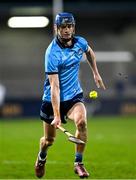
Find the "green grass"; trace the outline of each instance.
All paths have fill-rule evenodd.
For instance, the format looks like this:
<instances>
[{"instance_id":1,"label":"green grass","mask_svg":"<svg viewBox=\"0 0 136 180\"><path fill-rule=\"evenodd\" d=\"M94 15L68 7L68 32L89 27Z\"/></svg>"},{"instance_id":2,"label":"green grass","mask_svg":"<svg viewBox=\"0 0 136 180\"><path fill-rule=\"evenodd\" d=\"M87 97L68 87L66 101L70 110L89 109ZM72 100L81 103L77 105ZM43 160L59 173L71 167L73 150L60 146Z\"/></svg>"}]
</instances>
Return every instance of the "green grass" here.
<instances>
[{"instance_id":1,"label":"green grass","mask_svg":"<svg viewBox=\"0 0 136 180\"><path fill-rule=\"evenodd\" d=\"M88 143L85 151L84 160L86 167L91 174L90 179L136 179L136 121L135 117L92 117L88 122ZM37 154L39 147L39 139L42 135L42 122L37 119L27 119L11 120L1 119L0 122L0 179L35 179L34 170L34 164ZM73 170L74 152L74 144L66 140L66 136L61 132L57 129L57 137L55 142L53 146L48 153L48 157L46 169L46 174L45 179L78 179L78 177L74 174ZM64 127L68 129L70 132L74 133L74 126L72 122L68 122Z\"/></svg>"}]
</instances>

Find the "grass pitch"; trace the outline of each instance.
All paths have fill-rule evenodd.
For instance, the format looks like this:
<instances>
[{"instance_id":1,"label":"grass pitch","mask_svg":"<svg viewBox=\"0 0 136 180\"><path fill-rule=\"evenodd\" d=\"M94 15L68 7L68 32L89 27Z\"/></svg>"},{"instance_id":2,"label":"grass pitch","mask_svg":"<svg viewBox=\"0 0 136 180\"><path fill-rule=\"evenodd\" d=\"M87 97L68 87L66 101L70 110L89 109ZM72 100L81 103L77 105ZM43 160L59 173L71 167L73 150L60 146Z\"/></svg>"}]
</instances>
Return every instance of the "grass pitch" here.
<instances>
[{"instance_id":1,"label":"grass pitch","mask_svg":"<svg viewBox=\"0 0 136 180\"><path fill-rule=\"evenodd\" d=\"M88 143L85 152L84 159L84 163L87 169L90 173L90 179L136 179L136 117L93 117L88 120ZM36 179L34 172L34 165L35 161L39 148L39 139L42 135L42 122L38 119L21 119L11 120L1 119L0 122L0 179ZM66 135L61 132L57 129L57 137L55 142L52 148L48 152L48 157L46 169L46 174L45 179L78 179L77 175L75 175L73 171L74 151L74 144L68 141ZM70 122L63 126L71 132L74 133L74 125L70 120Z\"/></svg>"}]
</instances>

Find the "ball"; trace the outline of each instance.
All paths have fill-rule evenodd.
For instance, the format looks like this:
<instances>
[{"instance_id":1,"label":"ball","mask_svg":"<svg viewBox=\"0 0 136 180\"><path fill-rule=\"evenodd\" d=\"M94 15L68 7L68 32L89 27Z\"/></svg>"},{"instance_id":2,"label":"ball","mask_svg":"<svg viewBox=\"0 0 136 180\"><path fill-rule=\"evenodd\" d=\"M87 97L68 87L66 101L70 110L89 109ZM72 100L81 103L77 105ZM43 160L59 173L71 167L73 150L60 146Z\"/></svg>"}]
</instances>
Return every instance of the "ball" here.
<instances>
[{"instance_id":1,"label":"ball","mask_svg":"<svg viewBox=\"0 0 136 180\"><path fill-rule=\"evenodd\" d=\"M98 95L97 91L92 91L89 93L89 97L93 99L95 99L99 96Z\"/></svg>"}]
</instances>

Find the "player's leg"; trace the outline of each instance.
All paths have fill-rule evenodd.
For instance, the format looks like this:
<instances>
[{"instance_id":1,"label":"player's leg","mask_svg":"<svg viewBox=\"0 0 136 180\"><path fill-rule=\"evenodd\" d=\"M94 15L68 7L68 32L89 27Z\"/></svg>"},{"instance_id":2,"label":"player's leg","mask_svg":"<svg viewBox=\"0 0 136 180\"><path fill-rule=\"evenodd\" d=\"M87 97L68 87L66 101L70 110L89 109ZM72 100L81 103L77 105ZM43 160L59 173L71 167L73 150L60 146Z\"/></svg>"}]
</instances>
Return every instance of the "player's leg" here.
<instances>
[{"instance_id":1,"label":"player's leg","mask_svg":"<svg viewBox=\"0 0 136 180\"><path fill-rule=\"evenodd\" d=\"M43 122L43 125L44 135L40 140L40 156L41 158L45 158L46 157L48 148L53 144L56 134L56 129L52 126L49 124L45 122Z\"/></svg>"},{"instance_id":2,"label":"player's leg","mask_svg":"<svg viewBox=\"0 0 136 180\"><path fill-rule=\"evenodd\" d=\"M35 172L37 177L42 177L44 175L45 171L45 165L47 154L48 148L53 144L56 134L56 129L52 126L51 125L44 122L43 121L44 135L40 140L40 148L37 159L35 165Z\"/></svg>"},{"instance_id":3,"label":"player's leg","mask_svg":"<svg viewBox=\"0 0 136 180\"><path fill-rule=\"evenodd\" d=\"M73 120L74 120L76 127L76 132L75 136L80 139L84 141L85 142L87 142L87 126L86 113L86 109L83 103L79 102L75 104L74 104L72 108L70 109L68 113L68 117ZM81 177L88 177L89 175L89 174L84 167L83 162L82 164L84 150L85 148L85 144L77 144L76 147L75 152L76 150L75 155L75 172Z\"/></svg>"}]
</instances>

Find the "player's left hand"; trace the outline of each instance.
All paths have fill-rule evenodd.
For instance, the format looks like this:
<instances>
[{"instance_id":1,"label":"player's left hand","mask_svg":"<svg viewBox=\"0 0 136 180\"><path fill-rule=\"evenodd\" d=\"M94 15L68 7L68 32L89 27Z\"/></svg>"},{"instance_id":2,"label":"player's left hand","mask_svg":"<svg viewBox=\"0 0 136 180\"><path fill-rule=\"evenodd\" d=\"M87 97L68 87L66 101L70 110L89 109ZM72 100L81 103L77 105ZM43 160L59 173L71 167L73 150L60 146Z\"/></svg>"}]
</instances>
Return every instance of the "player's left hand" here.
<instances>
[{"instance_id":1,"label":"player's left hand","mask_svg":"<svg viewBox=\"0 0 136 180\"><path fill-rule=\"evenodd\" d=\"M97 87L100 88L104 89L105 91L106 88L100 75L98 74L94 74L94 79Z\"/></svg>"}]
</instances>

